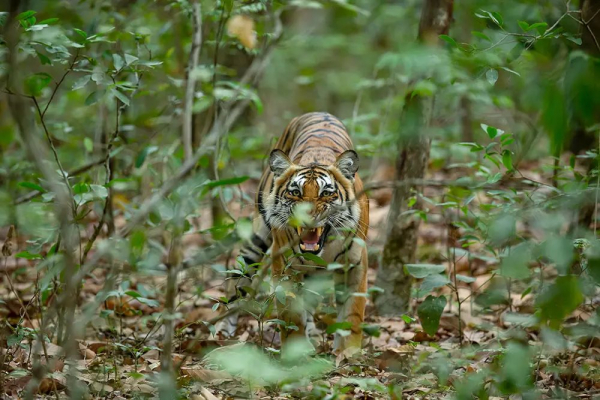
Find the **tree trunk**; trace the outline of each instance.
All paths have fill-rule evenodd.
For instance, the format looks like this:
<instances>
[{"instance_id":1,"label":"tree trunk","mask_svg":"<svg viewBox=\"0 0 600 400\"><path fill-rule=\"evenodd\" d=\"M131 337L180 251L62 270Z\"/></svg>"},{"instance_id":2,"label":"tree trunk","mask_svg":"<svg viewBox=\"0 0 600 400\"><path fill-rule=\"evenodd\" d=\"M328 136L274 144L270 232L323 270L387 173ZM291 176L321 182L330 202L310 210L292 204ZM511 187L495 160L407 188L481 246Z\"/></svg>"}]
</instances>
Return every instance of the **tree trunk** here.
<instances>
[{"instance_id":1,"label":"tree trunk","mask_svg":"<svg viewBox=\"0 0 600 400\"><path fill-rule=\"evenodd\" d=\"M407 214L409 200L413 187L401 185L395 188L390 210L387 240L384 246L383 257L377 276L376 285L384 289L384 293L378 295L374 301L379 315L395 315L406 312L409 308L412 278L404 272L404 264L415 262L418 231L420 219L415 213ZM398 141L398 157L396 163L396 182L424 178L429 155L430 140L421 134L423 128L427 126L432 103L431 98L427 99L409 93L406 97L405 107L401 118L404 131ZM452 18L453 0L426 0L423 6L419 28L419 40L430 46L438 46L440 34L447 34Z\"/></svg>"}]
</instances>

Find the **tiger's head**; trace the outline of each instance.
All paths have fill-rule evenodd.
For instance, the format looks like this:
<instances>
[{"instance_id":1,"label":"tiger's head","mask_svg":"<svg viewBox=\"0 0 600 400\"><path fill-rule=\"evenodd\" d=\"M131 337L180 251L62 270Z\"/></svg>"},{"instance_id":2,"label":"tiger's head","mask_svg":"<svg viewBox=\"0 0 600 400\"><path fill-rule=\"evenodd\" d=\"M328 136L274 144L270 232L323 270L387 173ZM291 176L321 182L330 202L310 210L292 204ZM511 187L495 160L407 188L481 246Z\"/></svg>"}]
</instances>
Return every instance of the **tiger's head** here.
<instances>
[{"instance_id":1,"label":"tiger's head","mask_svg":"<svg viewBox=\"0 0 600 400\"><path fill-rule=\"evenodd\" d=\"M360 217L360 206L356 198L354 181L358 166L358 154L351 149L339 155L332 165L323 165L316 163L304 166L294 164L284 152L276 149L271 152L269 160L270 168L274 176L273 188L270 194L266 197L264 205L266 220L272 228L285 230L297 240L301 251L316 254L321 252L328 237L333 236L339 237L350 231L357 231ZM290 226L296 206L303 203L310 205L310 222L304 222L297 226Z\"/></svg>"}]
</instances>

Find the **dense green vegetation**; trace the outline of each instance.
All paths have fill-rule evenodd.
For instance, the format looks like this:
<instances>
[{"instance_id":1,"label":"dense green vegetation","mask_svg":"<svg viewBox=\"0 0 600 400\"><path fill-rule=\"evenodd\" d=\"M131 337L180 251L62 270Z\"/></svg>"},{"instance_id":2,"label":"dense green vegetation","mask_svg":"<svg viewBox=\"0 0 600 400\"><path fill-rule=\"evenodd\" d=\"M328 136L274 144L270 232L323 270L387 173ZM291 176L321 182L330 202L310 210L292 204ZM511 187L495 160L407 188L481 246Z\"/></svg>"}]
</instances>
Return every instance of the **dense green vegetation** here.
<instances>
[{"instance_id":1,"label":"dense green vegetation","mask_svg":"<svg viewBox=\"0 0 600 400\"><path fill-rule=\"evenodd\" d=\"M9 398L62 397L83 398L376 398L593 398L600 394L600 245L598 238L600 95L600 1L455 1L448 34L436 35L437 47L417 40L423 3L436 1L316 0L138 0L11 0L0 8L0 237L0 395ZM277 331L285 328L273 310L274 296L291 296L271 286L267 258L246 299L227 305L226 282L245 272L236 252L249 237L255 192L270 148L292 117L311 111L328 111L344 121L361 158L360 174L371 196L369 296L363 352L348 358L331 356L332 334L347 334L347 324L334 322L325 287L318 318L324 334L315 349L299 343L280 350ZM412 187L401 218L421 221L414 257L401 267L409 282L410 307L383 314L374 304L382 290L375 285L377 272L385 269L381 253L388 236L387 217L393 192L403 185ZM431 142L426 175L416 182L397 179L394 170L402 159L398 144L414 131ZM227 340L214 335L214 326L227 309L242 309L237 335ZM418 129L407 129L406 103L414 98L426 99Z\"/></svg>"}]
</instances>

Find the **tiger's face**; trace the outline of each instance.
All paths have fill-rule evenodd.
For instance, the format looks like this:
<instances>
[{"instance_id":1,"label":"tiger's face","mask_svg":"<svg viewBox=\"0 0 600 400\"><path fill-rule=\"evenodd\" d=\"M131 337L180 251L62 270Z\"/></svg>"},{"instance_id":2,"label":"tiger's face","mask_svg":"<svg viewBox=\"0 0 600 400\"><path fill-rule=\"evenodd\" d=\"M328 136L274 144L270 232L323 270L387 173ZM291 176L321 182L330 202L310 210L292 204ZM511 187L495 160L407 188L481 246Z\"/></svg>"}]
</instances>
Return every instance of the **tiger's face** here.
<instances>
[{"instance_id":1,"label":"tiger's face","mask_svg":"<svg viewBox=\"0 0 600 400\"><path fill-rule=\"evenodd\" d=\"M320 165L316 163L308 166L295 165L281 150L274 150L271 154L269 163L274 176L273 190L265 200L266 220L272 228L284 230L298 243L301 251L316 254L321 253L328 238L335 237L342 237L349 231L357 230L360 217L360 207L357 201L354 186L354 176L358 168L358 155L352 150L342 153L333 165ZM301 204L308 204L310 220L291 225L296 209Z\"/></svg>"}]
</instances>

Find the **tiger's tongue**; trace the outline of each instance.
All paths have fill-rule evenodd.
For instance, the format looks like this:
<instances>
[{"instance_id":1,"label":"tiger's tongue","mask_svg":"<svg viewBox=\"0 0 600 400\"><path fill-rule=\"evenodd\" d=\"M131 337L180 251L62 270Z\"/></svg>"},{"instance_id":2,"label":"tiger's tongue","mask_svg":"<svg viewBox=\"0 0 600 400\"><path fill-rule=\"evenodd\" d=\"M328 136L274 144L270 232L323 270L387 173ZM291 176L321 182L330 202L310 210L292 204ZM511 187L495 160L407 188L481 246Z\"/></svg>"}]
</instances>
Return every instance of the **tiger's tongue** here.
<instances>
[{"instance_id":1,"label":"tiger's tongue","mask_svg":"<svg viewBox=\"0 0 600 400\"><path fill-rule=\"evenodd\" d=\"M309 246L314 247L314 245L318 243L320 238L317 232L317 230L311 230L313 231L308 231L302 234L302 241L305 245L308 250Z\"/></svg>"}]
</instances>

